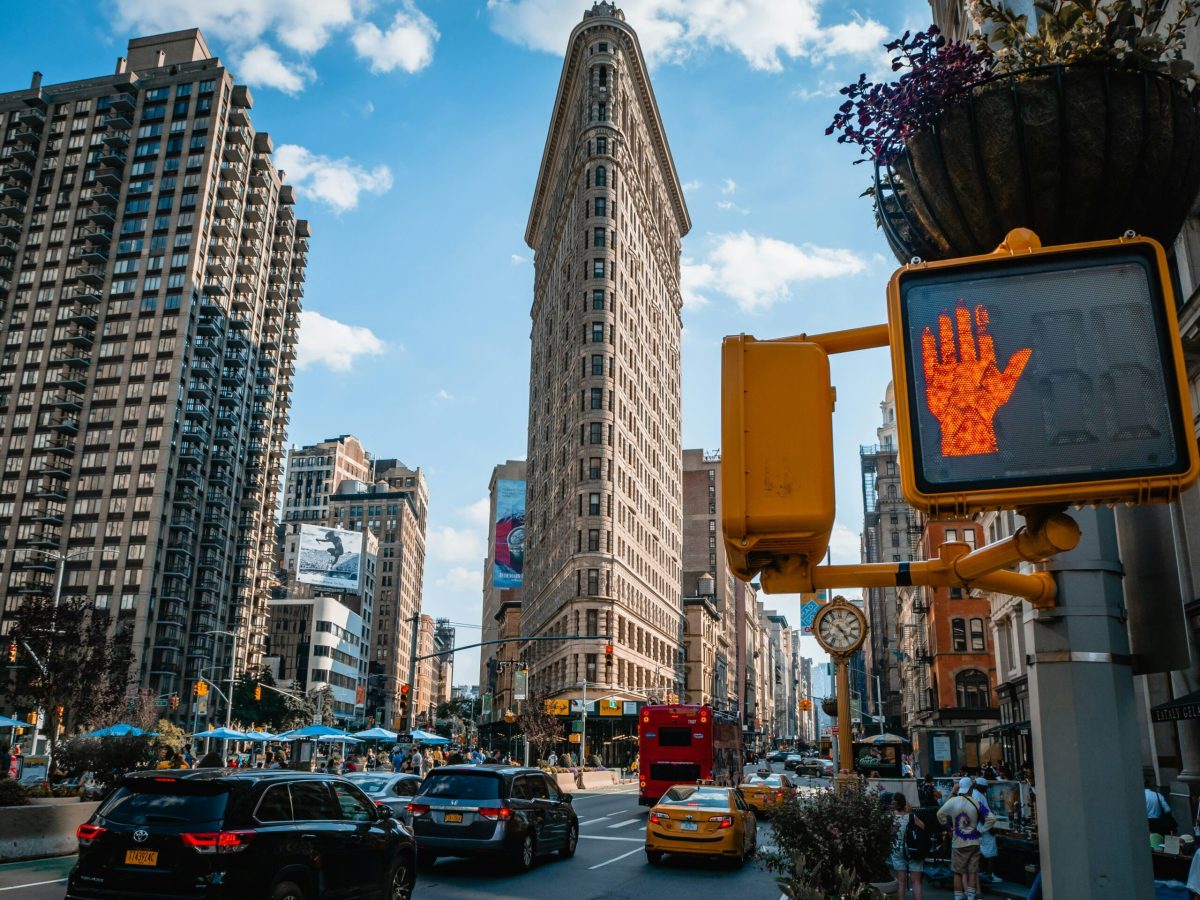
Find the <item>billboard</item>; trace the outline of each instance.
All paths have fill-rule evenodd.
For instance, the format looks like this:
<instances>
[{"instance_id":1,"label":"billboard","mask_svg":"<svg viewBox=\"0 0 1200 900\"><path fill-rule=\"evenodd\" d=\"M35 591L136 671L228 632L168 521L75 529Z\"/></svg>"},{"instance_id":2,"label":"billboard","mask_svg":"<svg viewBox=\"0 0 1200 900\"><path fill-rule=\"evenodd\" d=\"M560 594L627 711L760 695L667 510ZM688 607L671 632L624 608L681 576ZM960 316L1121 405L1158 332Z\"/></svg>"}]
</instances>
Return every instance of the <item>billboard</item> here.
<instances>
[{"instance_id":1,"label":"billboard","mask_svg":"<svg viewBox=\"0 0 1200 900\"><path fill-rule=\"evenodd\" d=\"M493 569L493 586L498 589L522 588L523 559L524 555L525 480L497 480L496 493L494 533L495 558Z\"/></svg>"},{"instance_id":2,"label":"billboard","mask_svg":"<svg viewBox=\"0 0 1200 900\"><path fill-rule=\"evenodd\" d=\"M343 592L358 593L360 589L360 570L362 554L363 534L359 532L308 525L300 525L296 578L298 582Z\"/></svg>"}]
</instances>

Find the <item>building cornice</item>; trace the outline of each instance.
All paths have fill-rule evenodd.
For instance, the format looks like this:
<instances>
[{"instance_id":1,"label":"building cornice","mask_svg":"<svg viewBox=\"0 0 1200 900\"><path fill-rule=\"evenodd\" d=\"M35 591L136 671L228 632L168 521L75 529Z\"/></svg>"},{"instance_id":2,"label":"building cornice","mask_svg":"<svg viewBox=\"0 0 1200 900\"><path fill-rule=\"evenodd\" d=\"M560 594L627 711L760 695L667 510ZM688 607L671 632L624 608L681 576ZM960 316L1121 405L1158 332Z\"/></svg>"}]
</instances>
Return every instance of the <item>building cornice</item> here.
<instances>
[{"instance_id":1,"label":"building cornice","mask_svg":"<svg viewBox=\"0 0 1200 900\"><path fill-rule=\"evenodd\" d=\"M572 121L569 97L583 57L584 34L599 27L620 32L628 39L628 58L630 75L638 90L639 100L646 112L648 128L666 183L681 238L690 231L691 222L652 86L647 75L645 60L635 31L621 19L606 15L589 15L573 29L569 40L538 175L525 235L526 244L535 251L538 246L537 236L547 212L545 208L555 174L554 162L560 145Z\"/></svg>"}]
</instances>

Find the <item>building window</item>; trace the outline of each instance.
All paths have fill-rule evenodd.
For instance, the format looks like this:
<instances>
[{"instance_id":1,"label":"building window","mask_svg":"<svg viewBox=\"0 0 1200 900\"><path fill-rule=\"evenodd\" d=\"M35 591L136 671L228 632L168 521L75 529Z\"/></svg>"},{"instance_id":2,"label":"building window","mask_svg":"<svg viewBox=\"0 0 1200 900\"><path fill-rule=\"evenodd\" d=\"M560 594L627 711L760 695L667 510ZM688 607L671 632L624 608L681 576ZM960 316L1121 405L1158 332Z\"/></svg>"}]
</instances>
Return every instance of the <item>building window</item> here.
<instances>
[{"instance_id":1,"label":"building window","mask_svg":"<svg viewBox=\"0 0 1200 900\"><path fill-rule=\"evenodd\" d=\"M606 246L606 228L602 227L595 227L593 233L593 246L602 248Z\"/></svg>"},{"instance_id":2,"label":"building window","mask_svg":"<svg viewBox=\"0 0 1200 900\"><path fill-rule=\"evenodd\" d=\"M591 356L591 374L594 376L602 376L604 373L604 359L603 355L595 354Z\"/></svg>"},{"instance_id":3,"label":"building window","mask_svg":"<svg viewBox=\"0 0 1200 900\"><path fill-rule=\"evenodd\" d=\"M896 463L893 461L886 461L886 474L889 476L894 476L897 474Z\"/></svg>"},{"instance_id":4,"label":"building window","mask_svg":"<svg viewBox=\"0 0 1200 900\"><path fill-rule=\"evenodd\" d=\"M591 328L591 343L604 343L604 324L599 322L593 322Z\"/></svg>"},{"instance_id":5,"label":"building window","mask_svg":"<svg viewBox=\"0 0 1200 900\"><path fill-rule=\"evenodd\" d=\"M595 179L595 183L597 187L602 187L607 186L607 180L606 169L603 165L596 168Z\"/></svg>"},{"instance_id":6,"label":"building window","mask_svg":"<svg viewBox=\"0 0 1200 900\"><path fill-rule=\"evenodd\" d=\"M600 515L601 499L601 493L590 493L588 496L588 515Z\"/></svg>"},{"instance_id":7,"label":"building window","mask_svg":"<svg viewBox=\"0 0 1200 900\"><path fill-rule=\"evenodd\" d=\"M594 215L598 217L604 217L607 215L606 210L606 198L602 197L597 197L594 201Z\"/></svg>"},{"instance_id":8,"label":"building window","mask_svg":"<svg viewBox=\"0 0 1200 900\"><path fill-rule=\"evenodd\" d=\"M586 593L590 596L595 596L599 594L599 569L588 569L586 579Z\"/></svg>"},{"instance_id":9,"label":"building window","mask_svg":"<svg viewBox=\"0 0 1200 900\"><path fill-rule=\"evenodd\" d=\"M981 618L972 618L970 621L970 631L971 649L974 651L986 651L986 643L984 629L984 620Z\"/></svg>"},{"instance_id":10,"label":"building window","mask_svg":"<svg viewBox=\"0 0 1200 900\"><path fill-rule=\"evenodd\" d=\"M590 409L599 410L603 408L603 389L598 387L594 387L590 389Z\"/></svg>"},{"instance_id":11,"label":"building window","mask_svg":"<svg viewBox=\"0 0 1200 900\"><path fill-rule=\"evenodd\" d=\"M962 540L966 543L973 549L976 547L976 534L974 529L965 529L963 533Z\"/></svg>"},{"instance_id":12,"label":"building window","mask_svg":"<svg viewBox=\"0 0 1200 900\"><path fill-rule=\"evenodd\" d=\"M598 113L597 117L599 121L608 121L608 106L605 102L598 104Z\"/></svg>"},{"instance_id":13,"label":"building window","mask_svg":"<svg viewBox=\"0 0 1200 900\"><path fill-rule=\"evenodd\" d=\"M592 293L592 310L603 310L605 307L605 291L602 289L594 289Z\"/></svg>"},{"instance_id":14,"label":"building window","mask_svg":"<svg viewBox=\"0 0 1200 900\"><path fill-rule=\"evenodd\" d=\"M594 682L597 677L597 654L586 654L586 677L589 682Z\"/></svg>"},{"instance_id":15,"label":"building window","mask_svg":"<svg viewBox=\"0 0 1200 900\"><path fill-rule=\"evenodd\" d=\"M708 529L710 534L714 534L716 531L716 523L715 519L710 519L708 522Z\"/></svg>"},{"instance_id":16,"label":"building window","mask_svg":"<svg viewBox=\"0 0 1200 900\"><path fill-rule=\"evenodd\" d=\"M958 531L954 528L948 528L945 530L944 541L947 542L954 542L958 540Z\"/></svg>"},{"instance_id":17,"label":"building window","mask_svg":"<svg viewBox=\"0 0 1200 900\"><path fill-rule=\"evenodd\" d=\"M596 140L596 152L600 154L607 154L607 137L598 137Z\"/></svg>"},{"instance_id":18,"label":"building window","mask_svg":"<svg viewBox=\"0 0 1200 900\"><path fill-rule=\"evenodd\" d=\"M589 424L588 439L589 444L601 444L603 441L603 427L602 423L594 422Z\"/></svg>"},{"instance_id":19,"label":"building window","mask_svg":"<svg viewBox=\"0 0 1200 900\"><path fill-rule=\"evenodd\" d=\"M595 278L604 278L606 274L605 260L601 258L599 259L594 259L592 276Z\"/></svg>"},{"instance_id":20,"label":"building window","mask_svg":"<svg viewBox=\"0 0 1200 900\"><path fill-rule=\"evenodd\" d=\"M897 487L893 484L888 484L886 495L888 500L897 500Z\"/></svg>"},{"instance_id":21,"label":"building window","mask_svg":"<svg viewBox=\"0 0 1200 900\"><path fill-rule=\"evenodd\" d=\"M600 548L600 533L599 529L588 529L587 551L592 552L598 552ZM594 611L588 614L592 615Z\"/></svg>"},{"instance_id":22,"label":"building window","mask_svg":"<svg viewBox=\"0 0 1200 900\"><path fill-rule=\"evenodd\" d=\"M953 650L957 652L965 652L967 648L966 633L966 624L964 619L956 618L951 620L952 630L952 642Z\"/></svg>"},{"instance_id":23,"label":"building window","mask_svg":"<svg viewBox=\"0 0 1200 900\"><path fill-rule=\"evenodd\" d=\"M958 708L983 709L991 707L989 681L985 672L978 670L968 670L957 674L956 679L956 694Z\"/></svg>"},{"instance_id":24,"label":"building window","mask_svg":"<svg viewBox=\"0 0 1200 900\"><path fill-rule=\"evenodd\" d=\"M598 610L594 609L590 609L586 611L586 636L594 637L598 635Z\"/></svg>"},{"instance_id":25,"label":"building window","mask_svg":"<svg viewBox=\"0 0 1200 900\"><path fill-rule=\"evenodd\" d=\"M589 459L588 474L589 479L597 479L601 478L601 459L593 457Z\"/></svg>"}]
</instances>

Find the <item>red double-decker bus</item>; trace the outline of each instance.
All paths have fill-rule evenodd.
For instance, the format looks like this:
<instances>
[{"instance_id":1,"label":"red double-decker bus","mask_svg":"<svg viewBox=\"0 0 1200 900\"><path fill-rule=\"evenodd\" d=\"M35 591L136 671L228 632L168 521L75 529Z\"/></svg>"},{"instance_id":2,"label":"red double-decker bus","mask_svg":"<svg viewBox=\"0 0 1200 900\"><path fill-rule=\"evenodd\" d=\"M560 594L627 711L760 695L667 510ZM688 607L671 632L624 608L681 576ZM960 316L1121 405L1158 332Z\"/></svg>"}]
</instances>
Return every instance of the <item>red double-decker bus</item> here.
<instances>
[{"instance_id":1,"label":"red double-decker bus","mask_svg":"<svg viewBox=\"0 0 1200 900\"><path fill-rule=\"evenodd\" d=\"M669 705L643 707L639 716L639 804L653 806L672 785L710 781L719 785L736 786L740 781L742 761L741 730L737 720L708 706Z\"/></svg>"}]
</instances>

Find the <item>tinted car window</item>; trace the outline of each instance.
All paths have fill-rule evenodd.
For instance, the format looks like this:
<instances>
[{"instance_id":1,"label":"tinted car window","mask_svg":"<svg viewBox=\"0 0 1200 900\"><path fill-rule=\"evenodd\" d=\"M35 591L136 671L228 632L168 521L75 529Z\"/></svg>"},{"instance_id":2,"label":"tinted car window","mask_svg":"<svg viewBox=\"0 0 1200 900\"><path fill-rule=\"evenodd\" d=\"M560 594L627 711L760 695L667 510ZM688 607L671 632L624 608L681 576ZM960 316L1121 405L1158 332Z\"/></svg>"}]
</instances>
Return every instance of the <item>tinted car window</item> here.
<instances>
[{"instance_id":1,"label":"tinted car window","mask_svg":"<svg viewBox=\"0 0 1200 900\"><path fill-rule=\"evenodd\" d=\"M115 822L131 825L145 825L171 823L220 822L223 818L229 795L225 786L189 784L182 782L161 783L140 781L122 786L108 800L100 811L101 815Z\"/></svg>"},{"instance_id":2,"label":"tinted car window","mask_svg":"<svg viewBox=\"0 0 1200 900\"><path fill-rule=\"evenodd\" d=\"M340 809L341 819L345 820L363 822L374 821L376 816L372 805L356 791L348 785L333 783L333 790Z\"/></svg>"},{"instance_id":3,"label":"tinted car window","mask_svg":"<svg viewBox=\"0 0 1200 900\"><path fill-rule=\"evenodd\" d=\"M288 822L292 820L292 808L288 785L279 783L268 788L260 800L255 813L255 818L264 823L273 822Z\"/></svg>"},{"instance_id":4,"label":"tinted car window","mask_svg":"<svg viewBox=\"0 0 1200 900\"><path fill-rule=\"evenodd\" d=\"M533 799L549 799L549 795L544 777L540 775L531 775L524 778L528 795Z\"/></svg>"},{"instance_id":5,"label":"tinted car window","mask_svg":"<svg viewBox=\"0 0 1200 900\"><path fill-rule=\"evenodd\" d=\"M420 781L415 779L402 779L394 783L392 789L392 793L399 796L413 796L417 793L417 789L420 785Z\"/></svg>"},{"instance_id":6,"label":"tinted car window","mask_svg":"<svg viewBox=\"0 0 1200 900\"><path fill-rule=\"evenodd\" d=\"M425 796L438 798L480 800L494 800L500 798L500 779L494 775L462 772L439 773L435 770L424 781L420 793Z\"/></svg>"},{"instance_id":7,"label":"tinted car window","mask_svg":"<svg viewBox=\"0 0 1200 900\"><path fill-rule=\"evenodd\" d=\"M294 816L297 821L311 820L318 821L326 821L337 820L341 818L339 806L334 799L325 782L313 781L302 781L291 784L291 793Z\"/></svg>"},{"instance_id":8,"label":"tinted car window","mask_svg":"<svg viewBox=\"0 0 1200 900\"><path fill-rule=\"evenodd\" d=\"M352 782L363 791L369 794L378 793L384 790L387 783L386 779L381 778L361 779L355 778Z\"/></svg>"},{"instance_id":9,"label":"tinted car window","mask_svg":"<svg viewBox=\"0 0 1200 900\"><path fill-rule=\"evenodd\" d=\"M526 777L518 777L514 779L510 795L511 799L533 799L528 789Z\"/></svg>"}]
</instances>

